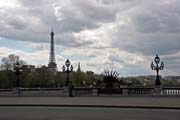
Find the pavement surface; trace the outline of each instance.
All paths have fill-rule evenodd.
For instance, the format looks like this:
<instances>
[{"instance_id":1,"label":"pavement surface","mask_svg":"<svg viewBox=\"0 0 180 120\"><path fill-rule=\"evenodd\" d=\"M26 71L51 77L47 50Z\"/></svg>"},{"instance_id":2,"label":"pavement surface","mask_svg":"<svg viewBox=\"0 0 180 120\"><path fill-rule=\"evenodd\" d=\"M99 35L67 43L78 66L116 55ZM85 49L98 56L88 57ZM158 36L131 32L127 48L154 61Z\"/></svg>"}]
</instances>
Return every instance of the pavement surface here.
<instances>
[{"instance_id":1,"label":"pavement surface","mask_svg":"<svg viewBox=\"0 0 180 120\"><path fill-rule=\"evenodd\" d=\"M58 106L65 107L90 107L108 107L131 108L145 108L172 109L179 109L180 111L180 97L0 97L0 105L1 107L6 106L44 106L49 107L53 106L54 107Z\"/></svg>"},{"instance_id":2,"label":"pavement surface","mask_svg":"<svg viewBox=\"0 0 180 120\"><path fill-rule=\"evenodd\" d=\"M165 109L150 109L122 108L99 108L79 107L0 107L0 120L180 120L180 110L175 110L169 109L163 110Z\"/></svg>"},{"instance_id":3,"label":"pavement surface","mask_svg":"<svg viewBox=\"0 0 180 120\"><path fill-rule=\"evenodd\" d=\"M125 120L180 120L180 97L113 97L109 96L109 97L55 97L0 97L0 120L120 120L118 119Z\"/></svg>"}]
</instances>

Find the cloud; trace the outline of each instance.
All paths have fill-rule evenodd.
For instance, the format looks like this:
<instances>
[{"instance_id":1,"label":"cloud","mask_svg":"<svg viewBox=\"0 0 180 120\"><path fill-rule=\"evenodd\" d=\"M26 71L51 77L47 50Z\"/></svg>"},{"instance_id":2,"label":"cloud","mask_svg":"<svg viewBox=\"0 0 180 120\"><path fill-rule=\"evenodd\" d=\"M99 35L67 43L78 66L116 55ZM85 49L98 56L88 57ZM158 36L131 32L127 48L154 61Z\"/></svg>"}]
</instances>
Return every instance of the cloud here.
<instances>
[{"instance_id":1,"label":"cloud","mask_svg":"<svg viewBox=\"0 0 180 120\"><path fill-rule=\"evenodd\" d=\"M2 7L1 9L5 12L6 16L3 16L2 23L3 23L1 27L4 32L0 33L1 37L18 40L37 42L48 42L49 39L48 36L51 26L54 26L56 38L61 41L56 43L66 46L72 46L77 47L83 44L76 41L80 40L74 36L74 32L77 34L85 30L98 29L103 24L108 23L114 21L120 5L121 3L125 3L124 6L129 6L132 1L126 2L123 1L119 2L117 0L111 1L106 0L96 1L97 0L92 1L90 0L86 1L80 0L72 1L74 0L65 0L67 1L61 0L62 1L56 0L55 1L41 0L30 1L24 0L20 0L14 3L19 7L14 8L10 7ZM87 45L92 43L87 41L82 45L86 44ZM133 0L133 3L135 3L137 0Z\"/></svg>"},{"instance_id":2,"label":"cloud","mask_svg":"<svg viewBox=\"0 0 180 120\"><path fill-rule=\"evenodd\" d=\"M177 53L180 49L179 45L180 43L179 39L180 18L178 10L178 1L175 2L167 5L168 4L162 4L159 2L151 1L150 1L143 2L139 5L129 10L124 13L120 13L119 16L114 24L116 24L117 30L119 32L117 32L112 35L117 37L111 41L113 41L113 46L130 52L139 52L147 56L148 55L153 55L157 53L164 54L172 54ZM119 20L123 20L124 19L122 18L127 19L125 24L121 25L118 26L118 22Z\"/></svg>"},{"instance_id":3,"label":"cloud","mask_svg":"<svg viewBox=\"0 0 180 120\"><path fill-rule=\"evenodd\" d=\"M48 55L48 51L39 51L32 53L25 52L20 50L12 49L4 47L1 47L0 50L0 58L5 57L9 56L7 55L14 54L20 56L20 60L21 59L25 61L29 64L33 64L35 65L42 64L40 65L47 64L48 58L47 53Z\"/></svg>"},{"instance_id":4,"label":"cloud","mask_svg":"<svg viewBox=\"0 0 180 120\"><path fill-rule=\"evenodd\" d=\"M2 1L0 3L0 37L15 40L32 42L32 47L36 52L33 59L41 59L38 54L44 59L43 55L48 54L49 46L43 44L49 44L51 28L53 25L55 33L55 43L57 47L64 48L56 51L58 61L62 61L67 57L71 57L74 62L82 61L82 65L85 65L85 69L91 69L99 73L101 71L96 68L114 67L123 72L123 74L139 74L137 73L151 74L152 72L149 68L149 63L156 53L160 54L164 59L170 74L177 74L179 63L177 56L179 56L180 48L180 38L179 34L180 30L180 1L176 0L153 0L149 1L137 0L56 0L52 1L48 0L35 0L31 1L27 0L17 0L11 1L7 0L8 4ZM48 55L46 55L46 60L46 64L48 60ZM41 62L45 64L45 61ZM174 64L171 63L173 60Z\"/></svg>"}]
</instances>

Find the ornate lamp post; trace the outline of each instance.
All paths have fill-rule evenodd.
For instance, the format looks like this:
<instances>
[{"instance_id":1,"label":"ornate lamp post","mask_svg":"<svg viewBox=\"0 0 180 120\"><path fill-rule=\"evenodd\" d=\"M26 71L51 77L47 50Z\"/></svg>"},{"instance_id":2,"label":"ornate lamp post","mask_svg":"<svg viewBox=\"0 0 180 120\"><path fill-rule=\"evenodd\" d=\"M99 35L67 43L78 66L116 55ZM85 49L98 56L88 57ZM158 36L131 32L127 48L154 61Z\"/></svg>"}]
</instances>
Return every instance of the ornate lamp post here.
<instances>
[{"instance_id":1,"label":"ornate lamp post","mask_svg":"<svg viewBox=\"0 0 180 120\"><path fill-rule=\"evenodd\" d=\"M16 76L15 89L14 89L18 96L20 95L20 90L19 92L20 85L20 81L19 77L22 72L22 66L19 62L19 60L17 57L16 63L14 65L14 69Z\"/></svg>"},{"instance_id":2,"label":"ornate lamp post","mask_svg":"<svg viewBox=\"0 0 180 120\"><path fill-rule=\"evenodd\" d=\"M69 73L73 71L73 67L70 62L68 58L65 63L65 66L64 64L62 68L63 72L66 72L67 74L67 78L65 84L65 86L68 86L69 84Z\"/></svg>"},{"instance_id":3,"label":"ornate lamp post","mask_svg":"<svg viewBox=\"0 0 180 120\"><path fill-rule=\"evenodd\" d=\"M157 54L154 60L154 61L156 65L155 66L153 62L152 61L151 66L152 70L156 70L157 73L156 78L155 85L157 86L161 86L161 84L159 76L159 72L161 69L162 71L164 67L164 63L161 61L160 67L159 65L160 59L158 55Z\"/></svg>"},{"instance_id":4,"label":"ornate lamp post","mask_svg":"<svg viewBox=\"0 0 180 120\"><path fill-rule=\"evenodd\" d=\"M16 76L16 80L15 87L18 88L20 87L20 82L19 77L20 73L21 75L22 69L21 70L22 66L19 62L19 61L18 57L16 63L14 66L14 68Z\"/></svg>"}]
</instances>

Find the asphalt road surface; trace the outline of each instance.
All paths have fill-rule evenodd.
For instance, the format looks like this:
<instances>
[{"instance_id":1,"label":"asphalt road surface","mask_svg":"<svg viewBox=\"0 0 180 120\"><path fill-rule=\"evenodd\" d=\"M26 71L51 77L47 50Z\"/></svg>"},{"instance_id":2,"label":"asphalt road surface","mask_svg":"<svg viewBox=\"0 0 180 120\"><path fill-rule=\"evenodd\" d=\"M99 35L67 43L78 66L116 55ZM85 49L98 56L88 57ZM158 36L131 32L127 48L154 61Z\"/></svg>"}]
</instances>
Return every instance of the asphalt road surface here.
<instances>
[{"instance_id":1,"label":"asphalt road surface","mask_svg":"<svg viewBox=\"0 0 180 120\"><path fill-rule=\"evenodd\" d=\"M180 110L170 109L146 109L126 108L90 108L82 107L84 108L76 107L0 107L0 120L180 120Z\"/></svg>"}]
</instances>

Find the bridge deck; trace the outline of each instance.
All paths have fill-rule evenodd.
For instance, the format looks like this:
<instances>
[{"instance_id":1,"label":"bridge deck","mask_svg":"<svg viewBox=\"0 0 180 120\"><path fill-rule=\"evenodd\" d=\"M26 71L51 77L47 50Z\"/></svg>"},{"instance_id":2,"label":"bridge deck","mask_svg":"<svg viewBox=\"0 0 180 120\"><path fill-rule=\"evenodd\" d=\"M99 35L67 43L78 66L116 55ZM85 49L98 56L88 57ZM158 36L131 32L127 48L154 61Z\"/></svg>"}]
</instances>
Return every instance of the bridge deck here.
<instances>
[{"instance_id":1,"label":"bridge deck","mask_svg":"<svg viewBox=\"0 0 180 120\"><path fill-rule=\"evenodd\" d=\"M76 106L81 105L108 106L120 106L118 107L127 106L135 106L158 107L173 107L179 109L180 109L180 97L0 97L0 104L1 106L8 105L46 105L53 106L60 105L58 106L69 105Z\"/></svg>"}]
</instances>

